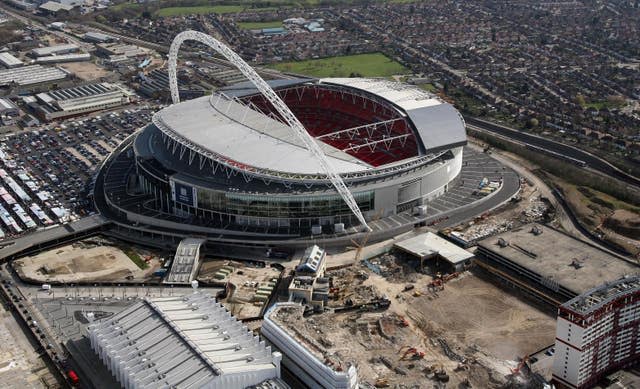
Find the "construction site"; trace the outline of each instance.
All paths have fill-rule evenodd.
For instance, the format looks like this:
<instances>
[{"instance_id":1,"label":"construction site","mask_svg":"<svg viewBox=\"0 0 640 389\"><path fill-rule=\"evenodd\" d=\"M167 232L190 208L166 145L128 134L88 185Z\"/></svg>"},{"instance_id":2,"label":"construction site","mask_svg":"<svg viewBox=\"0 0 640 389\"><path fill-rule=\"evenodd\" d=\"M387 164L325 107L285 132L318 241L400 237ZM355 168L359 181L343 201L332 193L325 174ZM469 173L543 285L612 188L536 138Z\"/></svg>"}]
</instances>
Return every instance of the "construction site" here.
<instances>
[{"instance_id":1,"label":"construction site","mask_svg":"<svg viewBox=\"0 0 640 389\"><path fill-rule=\"evenodd\" d=\"M227 295L220 300L231 313L240 320L244 320L258 317L274 291L282 270L272 267L265 267L263 263L251 263L220 259L210 259L202 263L197 277L198 281L206 284L225 285Z\"/></svg>"},{"instance_id":2,"label":"construction site","mask_svg":"<svg viewBox=\"0 0 640 389\"><path fill-rule=\"evenodd\" d=\"M434 387L474 387L478 388L501 387L518 382L526 385L527 379L519 373L524 357L554 343L555 334L555 320L552 312L533 306L517 297L512 291L505 291L470 271L447 273L439 273L427 262L421 269L419 260L407 260L404 255L394 252L338 269L328 268L325 276L329 281L329 295L323 313L313 313L303 306L279 308L271 317L326 365L337 371L346 371L349 366L356 366L359 384L372 387L425 387L425 382Z\"/></svg>"},{"instance_id":3,"label":"construction site","mask_svg":"<svg viewBox=\"0 0 640 389\"><path fill-rule=\"evenodd\" d=\"M541 194L537 187L526 179L521 178L519 194L508 203L493 212L488 212L478 216L473 219L450 228L446 228L441 232L457 243L466 247L474 245L479 241L490 236L505 232L531 222L551 222L555 216L555 210L548 198Z\"/></svg>"}]
</instances>

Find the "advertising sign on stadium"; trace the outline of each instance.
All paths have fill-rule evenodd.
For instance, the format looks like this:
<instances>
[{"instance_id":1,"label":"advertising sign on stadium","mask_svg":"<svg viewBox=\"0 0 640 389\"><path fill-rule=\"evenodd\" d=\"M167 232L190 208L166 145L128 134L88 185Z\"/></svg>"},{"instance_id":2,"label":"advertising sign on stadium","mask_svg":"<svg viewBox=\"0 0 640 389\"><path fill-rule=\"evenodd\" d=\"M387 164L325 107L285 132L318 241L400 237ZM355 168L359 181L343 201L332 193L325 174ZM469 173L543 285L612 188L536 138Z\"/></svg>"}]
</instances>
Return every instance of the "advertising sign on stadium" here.
<instances>
[{"instance_id":1,"label":"advertising sign on stadium","mask_svg":"<svg viewBox=\"0 0 640 389\"><path fill-rule=\"evenodd\" d=\"M179 182L171 181L171 185L172 199L177 202L188 206L195 207L196 205L196 194L195 189L191 186L183 184Z\"/></svg>"}]
</instances>

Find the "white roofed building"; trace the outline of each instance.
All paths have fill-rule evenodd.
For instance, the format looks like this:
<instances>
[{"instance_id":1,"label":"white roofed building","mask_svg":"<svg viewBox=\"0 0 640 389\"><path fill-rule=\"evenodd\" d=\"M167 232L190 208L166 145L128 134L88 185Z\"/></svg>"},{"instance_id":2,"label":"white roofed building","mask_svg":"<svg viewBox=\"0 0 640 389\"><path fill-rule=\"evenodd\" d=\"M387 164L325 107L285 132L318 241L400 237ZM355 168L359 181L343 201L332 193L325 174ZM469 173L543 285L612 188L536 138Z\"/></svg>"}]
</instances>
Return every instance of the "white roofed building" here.
<instances>
[{"instance_id":1,"label":"white roofed building","mask_svg":"<svg viewBox=\"0 0 640 389\"><path fill-rule=\"evenodd\" d=\"M95 111L112 108L127 104L131 101L133 94L120 85L109 83L100 83L96 84L89 84L66 89L62 89L36 94L37 102L29 105L42 120L54 120L60 118L73 116Z\"/></svg>"},{"instance_id":2,"label":"white roofed building","mask_svg":"<svg viewBox=\"0 0 640 389\"><path fill-rule=\"evenodd\" d=\"M266 380L280 377L281 353L275 352L234 317L210 295L195 293L187 296L145 299L110 317L89 327L89 336L92 348L118 381L125 388L203 388L240 389L259 384Z\"/></svg>"}]
</instances>

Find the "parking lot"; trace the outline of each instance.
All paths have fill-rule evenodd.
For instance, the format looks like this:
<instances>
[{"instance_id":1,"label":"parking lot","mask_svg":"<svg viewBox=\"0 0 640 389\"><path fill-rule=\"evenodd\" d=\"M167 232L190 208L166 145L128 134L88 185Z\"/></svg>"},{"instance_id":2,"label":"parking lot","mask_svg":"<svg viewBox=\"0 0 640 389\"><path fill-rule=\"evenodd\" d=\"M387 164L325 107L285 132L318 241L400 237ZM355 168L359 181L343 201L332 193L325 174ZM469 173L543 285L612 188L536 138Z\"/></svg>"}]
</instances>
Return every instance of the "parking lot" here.
<instances>
[{"instance_id":1,"label":"parking lot","mask_svg":"<svg viewBox=\"0 0 640 389\"><path fill-rule=\"evenodd\" d=\"M62 222L74 220L91 212L91 205L87 198L91 180L99 164L120 142L137 129L150 121L152 108L126 109L47 125L32 131L26 131L8 135L0 140L0 225L0 238L15 236L36 228Z\"/></svg>"}]
</instances>

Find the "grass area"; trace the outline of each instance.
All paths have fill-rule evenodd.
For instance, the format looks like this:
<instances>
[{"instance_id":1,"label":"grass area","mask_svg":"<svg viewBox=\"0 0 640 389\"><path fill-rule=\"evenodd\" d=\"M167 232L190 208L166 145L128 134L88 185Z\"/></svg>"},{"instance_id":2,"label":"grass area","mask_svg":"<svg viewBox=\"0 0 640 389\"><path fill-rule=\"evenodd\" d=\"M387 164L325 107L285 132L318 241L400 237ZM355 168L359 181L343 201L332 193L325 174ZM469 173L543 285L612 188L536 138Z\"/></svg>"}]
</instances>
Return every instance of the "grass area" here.
<instances>
[{"instance_id":1,"label":"grass area","mask_svg":"<svg viewBox=\"0 0 640 389\"><path fill-rule=\"evenodd\" d=\"M166 17L196 14L204 14L217 13L219 14L234 13L243 11L246 7L242 5L207 5L205 6L179 7L170 7L158 9L155 13L156 15L162 17Z\"/></svg>"},{"instance_id":2,"label":"grass area","mask_svg":"<svg viewBox=\"0 0 640 389\"><path fill-rule=\"evenodd\" d=\"M128 249L123 249L123 252L141 269L146 269L149 265L131 248L126 248Z\"/></svg>"},{"instance_id":3,"label":"grass area","mask_svg":"<svg viewBox=\"0 0 640 389\"><path fill-rule=\"evenodd\" d=\"M604 100L605 101L597 101L589 102L584 105L584 108L594 108L598 110L600 110L606 108L610 109L617 108L624 106L624 103L617 103Z\"/></svg>"},{"instance_id":4,"label":"grass area","mask_svg":"<svg viewBox=\"0 0 640 389\"><path fill-rule=\"evenodd\" d=\"M283 25L281 21L270 21L268 22L239 22L237 23L240 28L245 29L252 30L256 29L275 28L282 27Z\"/></svg>"},{"instance_id":5,"label":"grass area","mask_svg":"<svg viewBox=\"0 0 640 389\"><path fill-rule=\"evenodd\" d=\"M125 3L120 3L109 7L110 9L118 11L126 9L131 9L142 8L144 4L142 3L135 3L123 2Z\"/></svg>"},{"instance_id":6,"label":"grass area","mask_svg":"<svg viewBox=\"0 0 640 389\"><path fill-rule=\"evenodd\" d=\"M433 84L429 83L424 83L426 84L420 84L419 86L420 88L432 93L437 93L438 90L437 89Z\"/></svg>"},{"instance_id":7,"label":"grass area","mask_svg":"<svg viewBox=\"0 0 640 389\"><path fill-rule=\"evenodd\" d=\"M409 69L381 53L372 53L370 54L364 54L335 57L294 62L279 63L270 65L270 67L286 72L290 72L317 77L348 77L352 76L375 77L389 77L396 74L401 74L408 73Z\"/></svg>"}]
</instances>

